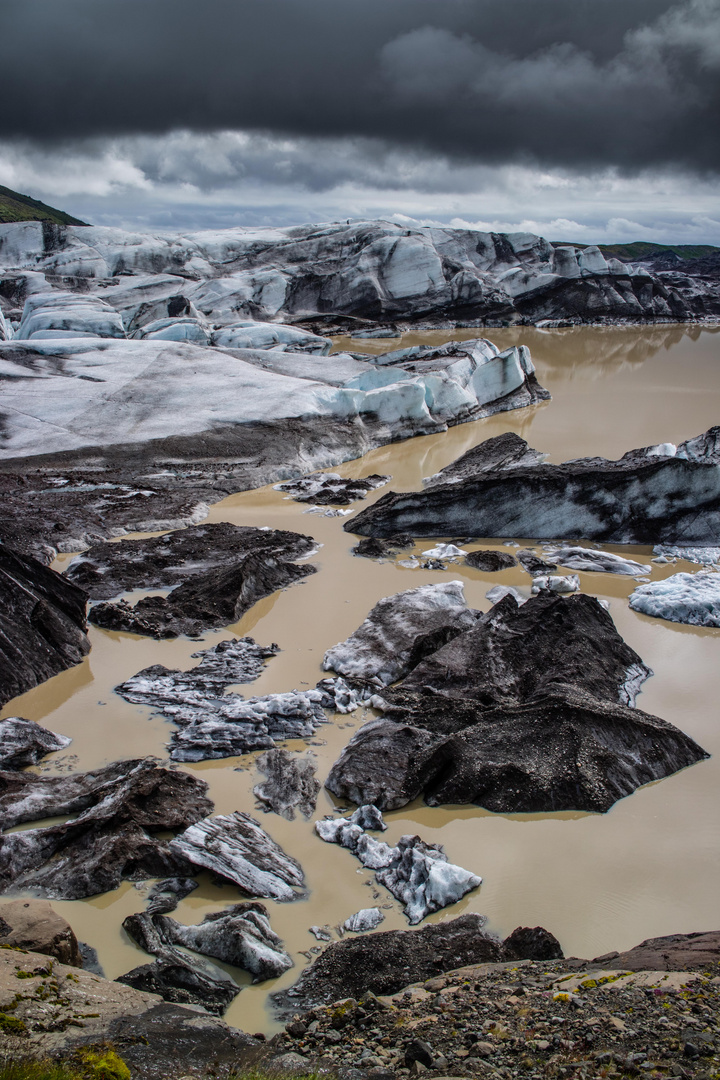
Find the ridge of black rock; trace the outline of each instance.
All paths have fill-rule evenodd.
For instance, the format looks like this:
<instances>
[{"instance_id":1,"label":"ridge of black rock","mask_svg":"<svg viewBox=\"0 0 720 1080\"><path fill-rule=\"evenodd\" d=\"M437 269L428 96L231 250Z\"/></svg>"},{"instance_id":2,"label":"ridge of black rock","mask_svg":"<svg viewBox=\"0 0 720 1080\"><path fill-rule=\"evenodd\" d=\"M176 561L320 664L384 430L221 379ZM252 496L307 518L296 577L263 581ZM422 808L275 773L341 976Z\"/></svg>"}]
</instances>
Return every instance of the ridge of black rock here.
<instances>
[{"instance_id":1,"label":"ridge of black rock","mask_svg":"<svg viewBox=\"0 0 720 1080\"><path fill-rule=\"evenodd\" d=\"M200 634L205 630L234 623L258 600L317 571L316 566L289 561L309 554L316 547L312 538L293 532L209 525L146 541L128 541L131 562L126 571L123 562L126 544L104 544L83 557L74 573L100 595L115 595L119 587L138 587L167 582L178 582L168 595L144 597L133 606L124 601L99 603L90 608L89 619L93 624L106 629L123 630L158 638Z\"/></svg>"},{"instance_id":2,"label":"ridge of black rock","mask_svg":"<svg viewBox=\"0 0 720 1080\"><path fill-rule=\"evenodd\" d=\"M208 785L190 774L160 767L152 758L116 762L99 770L62 776L39 776L26 773L0 772L0 828L7 829L20 823L64 815L78 815L65 823L0 835L0 889L6 891L32 888L37 894L58 899L78 899L117 888L122 878L169 877L188 877L194 872L192 864L153 833L183 830L208 814L214 806L206 794Z\"/></svg>"},{"instance_id":3,"label":"ridge of black rock","mask_svg":"<svg viewBox=\"0 0 720 1080\"><path fill-rule=\"evenodd\" d=\"M716 427L675 447L668 444L631 450L616 461L599 458L581 458L558 465L543 463L522 439L527 456L486 467L486 460L493 460L494 445L506 435L484 442L444 470L449 479L434 476L425 491L404 493L390 492L343 524L345 531L380 538L403 532L418 536L528 537L554 539L585 539L614 543L716 543L720 532L720 427Z\"/></svg>"},{"instance_id":4,"label":"ridge of black rock","mask_svg":"<svg viewBox=\"0 0 720 1080\"><path fill-rule=\"evenodd\" d=\"M428 925L419 930L399 930L379 932L331 943L290 989L271 994L271 1000L280 1013L294 1012L350 997L357 999L370 990L373 994L392 994L415 982L470 964L501 962L508 959L524 958L535 952L550 953L555 957L562 957L562 950L556 939L542 928L536 928L524 939L518 929L505 943L484 930L486 919L481 915L470 913L442 923Z\"/></svg>"},{"instance_id":5,"label":"ridge of black rock","mask_svg":"<svg viewBox=\"0 0 720 1080\"><path fill-rule=\"evenodd\" d=\"M90 650L90 644L86 635L86 593L53 570L29 556L18 555L0 541L0 705L55 675L79 663Z\"/></svg>"},{"instance_id":6,"label":"ridge of black rock","mask_svg":"<svg viewBox=\"0 0 720 1080\"><path fill-rule=\"evenodd\" d=\"M566 599L543 591L519 607L511 595L503 598L471 628L425 659L401 682L374 699L385 715L364 725L349 742L332 768L325 786L338 797L394 810L422 794L429 805L473 802L495 812L604 811L643 784L663 778L708 756L691 738L667 722L632 707L640 685L652 673L618 634L611 617L595 598L579 594Z\"/></svg>"},{"instance_id":7,"label":"ridge of black rock","mask_svg":"<svg viewBox=\"0 0 720 1080\"><path fill-rule=\"evenodd\" d=\"M155 537L96 544L75 558L63 576L84 590L92 600L108 600L123 592L138 589L173 589L206 572L231 566L249 554L263 553L291 559L307 556L315 550L317 544L312 537L287 530L263 529L252 526L237 526L224 522L200 524L188 529L180 529Z\"/></svg>"}]
</instances>

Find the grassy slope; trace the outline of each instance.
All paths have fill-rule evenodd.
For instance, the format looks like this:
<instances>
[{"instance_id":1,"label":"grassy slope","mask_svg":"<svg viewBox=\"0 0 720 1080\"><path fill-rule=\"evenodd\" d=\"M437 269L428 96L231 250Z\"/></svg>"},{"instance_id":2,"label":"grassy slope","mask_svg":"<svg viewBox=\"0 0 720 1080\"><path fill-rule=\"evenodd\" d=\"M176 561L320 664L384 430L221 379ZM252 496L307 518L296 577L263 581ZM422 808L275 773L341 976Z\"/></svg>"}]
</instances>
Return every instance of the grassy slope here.
<instances>
[{"instance_id":1,"label":"grassy slope","mask_svg":"<svg viewBox=\"0 0 720 1080\"><path fill-rule=\"evenodd\" d=\"M21 221L47 221L59 224L78 225L88 224L52 207L0 185L0 223L7 223Z\"/></svg>"}]
</instances>

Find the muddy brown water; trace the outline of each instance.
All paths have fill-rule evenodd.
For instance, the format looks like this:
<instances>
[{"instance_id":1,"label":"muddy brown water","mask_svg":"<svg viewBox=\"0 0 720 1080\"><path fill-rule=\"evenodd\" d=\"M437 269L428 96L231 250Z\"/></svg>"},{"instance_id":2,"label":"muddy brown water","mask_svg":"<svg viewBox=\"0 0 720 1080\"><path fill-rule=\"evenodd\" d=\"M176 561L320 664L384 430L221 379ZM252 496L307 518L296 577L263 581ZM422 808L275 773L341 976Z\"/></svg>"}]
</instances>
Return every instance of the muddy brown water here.
<instances>
[{"instance_id":1,"label":"muddy brown water","mask_svg":"<svg viewBox=\"0 0 720 1080\"><path fill-rule=\"evenodd\" d=\"M717 929L720 883L720 632L671 624L633 613L626 602L635 580L597 573L580 573L582 590L607 599L618 630L654 671L637 704L683 728L713 755L710 759L621 800L605 815L574 813L498 815L473 806L430 808L419 802L388 815L390 843L409 832L445 845L449 858L484 877L482 888L430 919L440 922L470 910L487 915L489 929L504 935L520 925L543 925L557 935L568 955L591 957L662 934ZM463 580L469 604L487 611L486 591L495 584L529 585L530 579L520 568L486 575L458 563L442 573L352 557L353 536L342 530L343 518L317 517L270 487L233 495L212 507L209 520L293 529L313 535L323 546L313 560L320 572L296 586L259 602L238 624L195 641L154 642L132 635L91 629L92 651L82 664L7 704L1 715L25 715L73 738L72 746L46 760L50 768L87 769L127 756L165 755L171 725L112 693L115 685L153 662L186 669L195 663L190 654L231 636L251 634L261 643L277 642L282 648L255 683L240 689L248 696L311 686L320 678L323 652L355 629L378 599L406 588L453 579ZM377 450L336 469L345 476L392 473L394 488L410 489L484 438L512 429L556 461L587 454L616 457L632 447L688 438L720 421L720 330L676 327L490 331L487 335L501 347L523 341L530 346L541 383L553 393L552 401ZM252 987L245 973L231 972L244 987L225 1019L249 1032L277 1030L277 1023L267 1007L267 992L292 984L317 942L307 929L313 924L334 926L364 906L387 905L382 930L407 927L398 905L382 888L380 900L373 899L372 876L348 852L320 841L302 817L292 822L257 810L251 787L260 780L252 755L184 766L206 780L219 814L239 809L255 813L271 836L303 863L309 897L286 905L267 901L274 929L284 938L296 966L281 979ZM53 902L82 938L96 948L108 978L149 960L123 933L122 918L143 907L145 892L126 882L118 890L86 901ZM363 718L358 714L331 718L311 742L321 780ZM200 888L181 903L174 917L189 924L241 897L235 887L217 887L203 873ZM405 335L402 345L475 336L477 331ZM380 353L396 343L337 339L336 347ZM695 567L680 562L652 569L652 580ZM609 546L649 562L650 548ZM335 800L322 790L316 816L331 812ZM498 546L490 540L465 545L471 549ZM418 552L432 545L426 540L416 545ZM289 745L305 752L306 742Z\"/></svg>"}]
</instances>

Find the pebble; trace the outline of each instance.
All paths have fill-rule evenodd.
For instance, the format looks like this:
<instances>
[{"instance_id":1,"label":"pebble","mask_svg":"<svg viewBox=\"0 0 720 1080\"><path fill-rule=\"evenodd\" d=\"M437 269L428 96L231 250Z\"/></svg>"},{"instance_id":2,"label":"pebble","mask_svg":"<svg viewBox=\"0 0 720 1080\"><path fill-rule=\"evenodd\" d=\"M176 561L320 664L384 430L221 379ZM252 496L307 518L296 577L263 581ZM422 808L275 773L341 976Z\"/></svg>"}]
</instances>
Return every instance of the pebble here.
<instances>
[{"instance_id":1,"label":"pebble","mask_svg":"<svg viewBox=\"0 0 720 1080\"><path fill-rule=\"evenodd\" d=\"M493 1077L497 1080L543 1080L648 1077L671 1077L681 1080L715 1080L720 1074L720 963L711 971L697 972L694 982L676 978L668 990L622 978L602 983L598 973L573 960L536 962L488 971L468 968L442 975L387 998L365 994L361 1000L322 1006L290 1021L285 1032L269 1044L268 1056L276 1065L278 1053L301 1050L314 1069L335 1074L339 1080L403 1080L424 1075L429 1080Z\"/></svg>"}]
</instances>

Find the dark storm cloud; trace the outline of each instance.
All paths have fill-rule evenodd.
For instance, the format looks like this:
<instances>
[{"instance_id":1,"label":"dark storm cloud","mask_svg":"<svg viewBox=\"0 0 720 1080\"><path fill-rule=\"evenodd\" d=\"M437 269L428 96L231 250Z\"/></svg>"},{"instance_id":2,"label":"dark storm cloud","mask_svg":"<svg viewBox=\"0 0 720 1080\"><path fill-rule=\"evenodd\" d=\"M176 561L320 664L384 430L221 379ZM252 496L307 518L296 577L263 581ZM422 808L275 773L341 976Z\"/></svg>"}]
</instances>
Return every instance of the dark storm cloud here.
<instances>
[{"instance_id":1,"label":"dark storm cloud","mask_svg":"<svg viewBox=\"0 0 720 1080\"><path fill-rule=\"evenodd\" d=\"M366 137L475 162L536 161L569 168L679 166L701 172L720 170L717 118L720 113L720 0L339 0L73 0L0 0L0 30L2 41L0 136L47 140L169 131L239 129L303 137Z\"/></svg>"}]
</instances>

